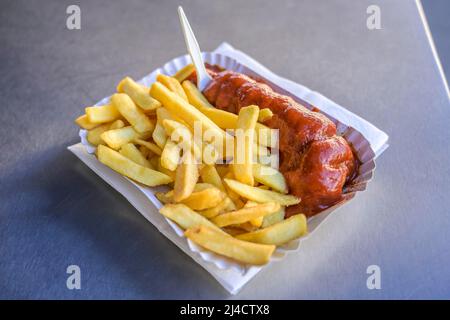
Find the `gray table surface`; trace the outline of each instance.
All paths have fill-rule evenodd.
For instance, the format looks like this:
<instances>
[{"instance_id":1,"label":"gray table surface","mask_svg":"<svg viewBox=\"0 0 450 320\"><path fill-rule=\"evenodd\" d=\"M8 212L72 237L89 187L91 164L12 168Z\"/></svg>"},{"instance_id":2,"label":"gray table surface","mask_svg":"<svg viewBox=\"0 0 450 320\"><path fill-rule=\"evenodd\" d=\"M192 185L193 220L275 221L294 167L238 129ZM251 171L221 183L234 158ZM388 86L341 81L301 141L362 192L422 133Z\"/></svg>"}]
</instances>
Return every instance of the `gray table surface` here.
<instances>
[{"instance_id":1,"label":"gray table surface","mask_svg":"<svg viewBox=\"0 0 450 320\"><path fill-rule=\"evenodd\" d=\"M446 75L450 75L450 39L449 35L450 29L450 20L448 16L450 12L450 1L446 0L422 0L421 2L429 25L436 48L439 54L440 60Z\"/></svg>"},{"instance_id":2,"label":"gray table surface","mask_svg":"<svg viewBox=\"0 0 450 320\"><path fill-rule=\"evenodd\" d=\"M449 206L450 156L449 103L414 1L406 0L386 1L144 1L76 1L81 7L81 31L66 30L66 8L72 1L46 1L2 1L0 5L0 109L0 298L135 298L139 299L174 298L263 298L286 299L331 298L450 298L450 231ZM377 171L367 190L332 215L304 244L302 250L258 274L237 296L231 296L204 270L156 230L122 197L65 149L79 140L73 120L84 108L111 93L120 79L127 75L139 78L172 58L186 53L176 13L179 2L183 4L204 50L212 50L224 40L246 52L275 72L324 94L387 132L390 136L390 147L377 161ZM370 31L366 26L366 7L374 3L380 5L382 29ZM381 267L381 290L368 290L366 268L373 263ZM71 263L81 267L81 290L68 290L66 269Z\"/></svg>"}]
</instances>

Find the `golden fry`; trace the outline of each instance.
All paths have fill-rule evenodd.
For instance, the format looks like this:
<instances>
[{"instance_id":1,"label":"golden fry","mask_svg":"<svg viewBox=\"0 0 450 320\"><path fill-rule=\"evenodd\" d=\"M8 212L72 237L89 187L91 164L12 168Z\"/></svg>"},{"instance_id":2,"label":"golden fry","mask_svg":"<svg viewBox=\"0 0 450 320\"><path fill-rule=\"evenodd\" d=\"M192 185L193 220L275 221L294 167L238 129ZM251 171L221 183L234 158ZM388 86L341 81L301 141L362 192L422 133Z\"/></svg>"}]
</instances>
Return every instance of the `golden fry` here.
<instances>
[{"instance_id":1,"label":"golden fry","mask_svg":"<svg viewBox=\"0 0 450 320\"><path fill-rule=\"evenodd\" d=\"M165 145L161 155L161 166L171 171L175 171L180 161L181 155L181 150L179 146L170 140L168 140Z\"/></svg>"},{"instance_id":2,"label":"golden fry","mask_svg":"<svg viewBox=\"0 0 450 320\"><path fill-rule=\"evenodd\" d=\"M273 131L274 130L259 123L257 123L255 127L255 136L254 141L258 144L256 145L274 148L278 146L276 146L275 142L277 141L277 137L276 136L272 137L272 131L275 135L277 131ZM273 142L275 145L272 145Z\"/></svg>"},{"instance_id":3,"label":"golden fry","mask_svg":"<svg viewBox=\"0 0 450 320\"><path fill-rule=\"evenodd\" d=\"M223 140L222 142L222 146L226 146L226 139L232 139L232 137L219 128L215 123L193 106L172 92L159 82L155 82L151 88L151 95L161 102L169 111L173 115L175 115L185 121L193 130L195 122L199 122L201 124L203 132L207 132L208 131Z\"/></svg>"},{"instance_id":4,"label":"golden fry","mask_svg":"<svg viewBox=\"0 0 450 320\"><path fill-rule=\"evenodd\" d=\"M157 81L159 81L160 82L170 90L176 94L181 98L186 101L188 101L188 99L179 81L175 78L162 74L158 74L157 77Z\"/></svg>"},{"instance_id":5,"label":"golden fry","mask_svg":"<svg viewBox=\"0 0 450 320\"><path fill-rule=\"evenodd\" d=\"M241 196L247 199L261 203L270 202L276 202L284 206L294 205L300 203L301 199L292 195L287 195L272 191L266 190L261 189L257 187L249 186L238 181L229 179L223 179L228 187Z\"/></svg>"},{"instance_id":6,"label":"golden fry","mask_svg":"<svg viewBox=\"0 0 450 320\"><path fill-rule=\"evenodd\" d=\"M191 104L197 108L201 111L206 108L214 108L208 101L204 96L198 89L197 86L190 81L188 80L187 80L182 83L182 86L190 104Z\"/></svg>"},{"instance_id":7,"label":"golden fry","mask_svg":"<svg viewBox=\"0 0 450 320\"><path fill-rule=\"evenodd\" d=\"M226 195L212 185L205 183L197 183L195 186L193 191L190 196L180 202L188 206L194 210L202 210L207 208L211 208L219 204ZM175 203L174 197L174 190L171 190L164 194L160 193L159 192L158 197L162 203Z\"/></svg>"},{"instance_id":8,"label":"golden fry","mask_svg":"<svg viewBox=\"0 0 450 320\"><path fill-rule=\"evenodd\" d=\"M302 214L291 216L291 217L266 228L262 229L252 232L244 234L238 235L237 238L242 240L247 241L264 244L282 245L292 240L300 237L307 233L307 224L306 217Z\"/></svg>"},{"instance_id":9,"label":"golden fry","mask_svg":"<svg viewBox=\"0 0 450 320\"><path fill-rule=\"evenodd\" d=\"M155 195L158 200L162 203L165 204L169 204L173 203L173 191L172 191L166 193L160 192L156 192ZM169 194L171 192L170 196Z\"/></svg>"},{"instance_id":10,"label":"golden fry","mask_svg":"<svg viewBox=\"0 0 450 320\"><path fill-rule=\"evenodd\" d=\"M165 120L175 120L171 114L165 107L161 107L156 110L157 120L158 123L163 124L161 123Z\"/></svg>"},{"instance_id":11,"label":"golden fry","mask_svg":"<svg viewBox=\"0 0 450 320\"><path fill-rule=\"evenodd\" d=\"M275 245L266 245L247 242L236 239L224 233L220 233L215 229L209 226L203 225L186 229L185 236L199 245L209 250L247 264L261 265L269 262L271 256L275 249Z\"/></svg>"},{"instance_id":12,"label":"golden fry","mask_svg":"<svg viewBox=\"0 0 450 320\"><path fill-rule=\"evenodd\" d=\"M249 220L249 222L252 226L257 227L261 227L265 216L260 216L260 217ZM253 207L257 205L258 205L258 203L251 201L247 201L245 205L244 204L244 208ZM271 215L270 213L269 215Z\"/></svg>"},{"instance_id":13,"label":"golden fry","mask_svg":"<svg viewBox=\"0 0 450 320\"><path fill-rule=\"evenodd\" d=\"M186 126L188 125L179 117L175 114L172 114L167 108L163 107L156 109L157 121L161 126L163 124L164 120L170 120L179 122ZM170 135L168 132L167 135Z\"/></svg>"},{"instance_id":14,"label":"golden fry","mask_svg":"<svg viewBox=\"0 0 450 320\"><path fill-rule=\"evenodd\" d=\"M180 122L173 120L167 119L162 122L163 127L171 140L177 143L180 148L185 152L192 151L196 159L201 159L201 150L195 142L191 131L185 125Z\"/></svg>"},{"instance_id":15,"label":"golden fry","mask_svg":"<svg viewBox=\"0 0 450 320\"><path fill-rule=\"evenodd\" d=\"M219 127L223 129L235 129L237 121L238 116L236 114L219 109L213 108L202 108L201 111L204 114L210 119Z\"/></svg>"},{"instance_id":16,"label":"golden fry","mask_svg":"<svg viewBox=\"0 0 450 320\"><path fill-rule=\"evenodd\" d=\"M224 192L226 191L221 178L218 172L217 171L215 166L211 165L205 165L200 171L200 175L202 179L203 182L212 184L220 190Z\"/></svg>"},{"instance_id":17,"label":"golden fry","mask_svg":"<svg viewBox=\"0 0 450 320\"><path fill-rule=\"evenodd\" d=\"M157 156L153 158L151 160L152 165L154 165L157 170L171 177L174 182L176 178L176 171L172 171L162 167L161 162L161 158L158 156ZM156 167L155 165L156 162Z\"/></svg>"},{"instance_id":18,"label":"golden fry","mask_svg":"<svg viewBox=\"0 0 450 320\"><path fill-rule=\"evenodd\" d=\"M232 200L227 196L218 204L218 205L212 208L207 209L199 211L200 214L209 219L210 219L222 213L236 210L236 207Z\"/></svg>"},{"instance_id":19,"label":"golden fry","mask_svg":"<svg viewBox=\"0 0 450 320\"><path fill-rule=\"evenodd\" d=\"M94 123L90 122L87 115L85 114L83 114L76 119L75 122L78 126L84 129L89 130L94 129L95 127L99 126L99 123Z\"/></svg>"},{"instance_id":20,"label":"golden fry","mask_svg":"<svg viewBox=\"0 0 450 320\"><path fill-rule=\"evenodd\" d=\"M202 144L203 149L201 155L201 159L205 165L213 166L219 159L219 158L223 157L223 153L216 149L216 145L214 143L204 142Z\"/></svg>"},{"instance_id":21,"label":"golden fry","mask_svg":"<svg viewBox=\"0 0 450 320\"><path fill-rule=\"evenodd\" d=\"M196 191L192 192L190 196L183 200L182 203L188 206L194 210L203 210L207 209L212 208L220 204L226 196L223 192L216 188L211 185L211 187L200 191Z\"/></svg>"},{"instance_id":22,"label":"golden fry","mask_svg":"<svg viewBox=\"0 0 450 320\"><path fill-rule=\"evenodd\" d=\"M161 156L162 152L162 150L155 144L148 141L143 140L139 138L137 138L133 141L137 144L144 146L150 150L150 151L159 156Z\"/></svg>"},{"instance_id":23,"label":"golden fry","mask_svg":"<svg viewBox=\"0 0 450 320\"><path fill-rule=\"evenodd\" d=\"M176 177L174 185L174 201L179 202L190 196L194 189L199 177L198 167L192 154L193 153L188 153L183 162L179 164L176 170Z\"/></svg>"},{"instance_id":24,"label":"golden fry","mask_svg":"<svg viewBox=\"0 0 450 320\"><path fill-rule=\"evenodd\" d=\"M229 171L229 166L224 164L220 165L216 165L215 168L221 178L225 177L225 175L227 175Z\"/></svg>"},{"instance_id":25,"label":"golden fry","mask_svg":"<svg viewBox=\"0 0 450 320\"><path fill-rule=\"evenodd\" d=\"M139 148L139 150L143 157L146 159L149 157L152 152L147 148L144 146L140 145Z\"/></svg>"},{"instance_id":26,"label":"golden fry","mask_svg":"<svg viewBox=\"0 0 450 320\"><path fill-rule=\"evenodd\" d=\"M150 187L167 184L173 180L170 177L160 172L141 166L120 154L120 153L103 145L99 145L97 149L98 157L99 161L117 172L134 180Z\"/></svg>"},{"instance_id":27,"label":"golden fry","mask_svg":"<svg viewBox=\"0 0 450 320\"><path fill-rule=\"evenodd\" d=\"M234 211L222 214L213 218L210 220L220 227L222 227L234 224L239 224L261 217L263 217L276 211L279 210L280 206L278 203L272 202L268 202L263 204L259 204L251 207L245 207L241 209Z\"/></svg>"},{"instance_id":28,"label":"golden fry","mask_svg":"<svg viewBox=\"0 0 450 320\"><path fill-rule=\"evenodd\" d=\"M127 126L122 128L104 131L101 135L101 139L110 147L117 150L123 145L128 143L134 140L138 135L135 130L131 126Z\"/></svg>"},{"instance_id":29,"label":"golden fry","mask_svg":"<svg viewBox=\"0 0 450 320\"><path fill-rule=\"evenodd\" d=\"M119 129L124 127L125 125L124 121L120 119L119 119L117 120L116 120L112 123L111 124L109 128L109 130Z\"/></svg>"},{"instance_id":30,"label":"golden fry","mask_svg":"<svg viewBox=\"0 0 450 320\"><path fill-rule=\"evenodd\" d=\"M221 229L216 226L210 221L204 217L183 204L167 204L160 209L159 212L166 217L176 223L182 228L186 230L187 229L201 225L206 225L213 229L218 233L225 234Z\"/></svg>"},{"instance_id":31,"label":"golden fry","mask_svg":"<svg viewBox=\"0 0 450 320\"><path fill-rule=\"evenodd\" d=\"M104 123L113 121L120 117L120 114L114 105L106 105L104 106L100 106L86 107L85 110L87 116L89 121L92 123Z\"/></svg>"},{"instance_id":32,"label":"golden fry","mask_svg":"<svg viewBox=\"0 0 450 320\"><path fill-rule=\"evenodd\" d=\"M240 224L234 225L233 226L240 229L244 231L245 232L241 232L241 234L244 233L252 232L258 229L259 228L255 226L248 221Z\"/></svg>"},{"instance_id":33,"label":"golden fry","mask_svg":"<svg viewBox=\"0 0 450 320\"><path fill-rule=\"evenodd\" d=\"M253 166L253 173L254 179L258 182L267 186L277 191L285 194L289 191L284 177L281 172L271 167L255 163Z\"/></svg>"},{"instance_id":34,"label":"golden fry","mask_svg":"<svg viewBox=\"0 0 450 320\"><path fill-rule=\"evenodd\" d=\"M203 107L200 111L204 114L210 119L219 127L223 129L235 129L237 124L238 116L239 115L219 109L213 108L209 108ZM268 127L260 123L255 123L255 130L254 141L261 145L266 146L271 146L271 129Z\"/></svg>"},{"instance_id":35,"label":"golden fry","mask_svg":"<svg viewBox=\"0 0 450 320\"><path fill-rule=\"evenodd\" d=\"M192 63L187 65L178 71L176 73L173 77L175 78L181 83L195 71L195 68L193 64Z\"/></svg>"},{"instance_id":36,"label":"golden fry","mask_svg":"<svg viewBox=\"0 0 450 320\"><path fill-rule=\"evenodd\" d=\"M161 103L155 99L151 97L149 93L149 89L140 84L136 83L133 79L129 77L125 77L125 78L121 80L117 87L117 91L120 93L124 93L128 95L132 99L134 103L138 106L146 113L161 107Z\"/></svg>"},{"instance_id":37,"label":"golden fry","mask_svg":"<svg viewBox=\"0 0 450 320\"><path fill-rule=\"evenodd\" d=\"M126 94L120 93L115 93L111 98L111 102L113 106L117 108L120 113L133 127L138 133L152 132L154 128L154 125L148 117L138 108L130 97Z\"/></svg>"},{"instance_id":38,"label":"golden fry","mask_svg":"<svg viewBox=\"0 0 450 320\"><path fill-rule=\"evenodd\" d=\"M259 114L258 121L259 122L263 122L268 120L273 117L273 112L268 108L263 108L265 109L261 109Z\"/></svg>"},{"instance_id":39,"label":"golden fry","mask_svg":"<svg viewBox=\"0 0 450 320\"><path fill-rule=\"evenodd\" d=\"M279 222L284 220L285 212L285 208L283 207L282 206L279 210L271 214L264 217L261 227L264 228L265 228Z\"/></svg>"},{"instance_id":40,"label":"golden fry","mask_svg":"<svg viewBox=\"0 0 450 320\"><path fill-rule=\"evenodd\" d=\"M121 149L120 147L119 153L138 164L145 167L152 169L154 169L150 162L146 159L135 145L131 143L127 143L129 144L122 145Z\"/></svg>"},{"instance_id":41,"label":"golden fry","mask_svg":"<svg viewBox=\"0 0 450 320\"><path fill-rule=\"evenodd\" d=\"M87 135L87 139L89 143L95 146L96 146L105 142L101 139L101 135L105 132L109 130L111 124L107 123L94 128L95 129L89 130L88 129Z\"/></svg>"},{"instance_id":42,"label":"golden fry","mask_svg":"<svg viewBox=\"0 0 450 320\"><path fill-rule=\"evenodd\" d=\"M240 109L236 126L235 152L232 167L234 175L238 181L252 186L254 184L253 171L252 167L253 165L253 145L254 129L258 118L259 110L257 106L252 105Z\"/></svg>"},{"instance_id":43,"label":"golden fry","mask_svg":"<svg viewBox=\"0 0 450 320\"><path fill-rule=\"evenodd\" d=\"M165 145L167 140L167 136L163 126L158 122L157 122L155 126L154 130L152 134L152 137L155 143L162 149L163 149Z\"/></svg>"},{"instance_id":44,"label":"golden fry","mask_svg":"<svg viewBox=\"0 0 450 320\"><path fill-rule=\"evenodd\" d=\"M231 200L234 202L237 207L240 207L239 203L240 204L244 204L238 202L240 202L240 195L235 192L230 188L229 188L227 184L224 184L226 191ZM228 171L224 177L224 179L235 179L234 176L233 172L231 170L229 171Z\"/></svg>"}]
</instances>

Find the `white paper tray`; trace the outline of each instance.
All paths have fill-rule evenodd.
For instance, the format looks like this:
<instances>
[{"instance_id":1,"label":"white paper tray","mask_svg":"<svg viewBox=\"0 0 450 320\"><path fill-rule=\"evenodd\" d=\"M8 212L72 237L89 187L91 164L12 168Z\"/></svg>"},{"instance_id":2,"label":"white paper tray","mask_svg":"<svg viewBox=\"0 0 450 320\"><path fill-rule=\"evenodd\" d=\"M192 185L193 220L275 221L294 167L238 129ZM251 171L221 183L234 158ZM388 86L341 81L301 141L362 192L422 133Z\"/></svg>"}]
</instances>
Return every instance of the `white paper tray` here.
<instances>
[{"instance_id":1,"label":"white paper tray","mask_svg":"<svg viewBox=\"0 0 450 320\"><path fill-rule=\"evenodd\" d=\"M379 129L318 93L312 91L305 87L276 75L245 54L224 43L211 53L204 53L204 60L211 64L217 64L225 68L265 79L279 92L289 95L306 106L313 105L317 107L337 124L338 131L352 143L360 159L363 163L359 175L352 186L346 190L346 194L343 201L308 220L309 235L313 232L322 221L335 209L354 197L356 192L364 190L373 173L375 166L374 159L387 148L388 136ZM165 187L149 188L136 183L118 174L98 161L92 154L95 149L86 141L86 130L80 130L81 143L69 147L70 150L95 172L119 192L146 218L179 247L207 270L232 294L236 293L258 272L264 267L249 266L240 264L232 260L205 250L185 238L181 229L174 223L160 215L157 210L162 206L153 193ZM172 60L139 81L149 87L155 80L158 73L171 75L186 65L190 63L190 58L186 55ZM287 253L297 251L302 238L277 249L272 258L270 263L281 260ZM100 101L95 105L103 105L109 101L109 96Z\"/></svg>"}]
</instances>

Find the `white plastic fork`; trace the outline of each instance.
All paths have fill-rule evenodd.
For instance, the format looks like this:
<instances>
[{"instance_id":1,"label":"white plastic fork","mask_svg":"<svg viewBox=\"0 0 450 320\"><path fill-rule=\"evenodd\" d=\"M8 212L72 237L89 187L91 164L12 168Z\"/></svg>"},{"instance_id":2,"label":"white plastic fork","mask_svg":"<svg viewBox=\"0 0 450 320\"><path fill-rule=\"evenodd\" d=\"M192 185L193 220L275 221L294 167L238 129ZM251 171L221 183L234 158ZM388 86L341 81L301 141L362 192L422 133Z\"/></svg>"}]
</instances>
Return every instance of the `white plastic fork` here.
<instances>
[{"instance_id":1,"label":"white plastic fork","mask_svg":"<svg viewBox=\"0 0 450 320\"><path fill-rule=\"evenodd\" d=\"M197 88L202 92L212 80L211 76L207 72L203 61L201 52L197 41L190 25L184 12L182 7L178 6L178 12L180 21L187 49L190 55L196 70L197 80Z\"/></svg>"}]
</instances>

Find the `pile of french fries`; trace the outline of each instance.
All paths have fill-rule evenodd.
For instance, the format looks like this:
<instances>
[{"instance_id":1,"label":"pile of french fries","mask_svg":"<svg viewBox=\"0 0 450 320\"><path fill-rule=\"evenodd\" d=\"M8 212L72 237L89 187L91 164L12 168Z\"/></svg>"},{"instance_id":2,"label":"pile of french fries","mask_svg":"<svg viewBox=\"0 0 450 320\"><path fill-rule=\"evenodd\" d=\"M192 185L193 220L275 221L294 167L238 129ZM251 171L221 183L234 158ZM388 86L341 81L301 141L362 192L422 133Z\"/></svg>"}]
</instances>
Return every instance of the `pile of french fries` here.
<instances>
[{"instance_id":1,"label":"pile of french fries","mask_svg":"<svg viewBox=\"0 0 450 320\"><path fill-rule=\"evenodd\" d=\"M307 233L307 223L304 214L297 214L285 220L284 207L300 203L300 199L289 194L284 177L278 170L267 164L274 137L269 128L261 123L273 116L269 109L261 109L253 105L241 109L238 115L214 108L192 82L186 79L194 70L192 65L188 65L173 76L159 74L150 89L127 77L117 85L117 93L113 94L108 105L87 107L84 114L74 121L87 132L87 141L96 147L96 155L99 161L121 174L146 186L169 185L170 191L155 194L164 205L159 212L185 230L185 236L197 244L213 252L236 260L244 264L261 265L268 262L275 248ZM198 138L195 134L196 127L206 133ZM233 157L228 157L229 144L231 145ZM239 136L235 133L240 130L246 134Z\"/></svg>"}]
</instances>

